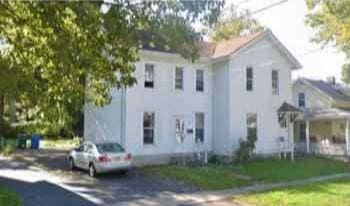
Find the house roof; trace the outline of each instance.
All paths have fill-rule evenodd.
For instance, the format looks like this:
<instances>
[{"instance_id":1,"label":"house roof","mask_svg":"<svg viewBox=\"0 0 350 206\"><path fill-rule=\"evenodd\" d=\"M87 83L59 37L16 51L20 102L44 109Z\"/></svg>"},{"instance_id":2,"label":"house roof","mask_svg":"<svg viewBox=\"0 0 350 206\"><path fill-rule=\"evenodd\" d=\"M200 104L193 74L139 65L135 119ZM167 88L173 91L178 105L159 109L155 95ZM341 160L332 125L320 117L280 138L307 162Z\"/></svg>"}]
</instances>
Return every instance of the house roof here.
<instances>
[{"instance_id":1,"label":"house roof","mask_svg":"<svg viewBox=\"0 0 350 206\"><path fill-rule=\"evenodd\" d=\"M218 42L217 43L213 42L208 42L204 41L200 42L198 46L199 52L200 57L202 57L210 59L215 60L227 57L239 51L265 35L270 37L274 43L282 52L292 63L294 68L301 68L301 65L296 59L288 50L274 35L268 28L264 30L260 31L229 40ZM146 44L141 47L145 50L164 52L171 53L175 53L172 51L168 48L164 48L159 45L150 45Z\"/></svg>"},{"instance_id":2,"label":"house roof","mask_svg":"<svg viewBox=\"0 0 350 206\"><path fill-rule=\"evenodd\" d=\"M298 108L286 102L284 102L278 110L277 112L280 113L302 113L302 111Z\"/></svg>"},{"instance_id":3,"label":"house roof","mask_svg":"<svg viewBox=\"0 0 350 206\"><path fill-rule=\"evenodd\" d=\"M329 82L321 80L315 80L304 78L300 78L299 81L301 81L315 88L332 99L332 100L342 102L349 102L350 104L350 96L347 95L343 92L344 86L340 84L334 83Z\"/></svg>"},{"instance_id":4,"label":"house roof","mask_svg":"<svg viewBox=\"0 0 350 206\"><path fill-rule=\"evenodd\" d=\"M304 112L304 117L305 119L314 120L321 120L340 119L349 118L350 116L350 110L341 109L337 108L315 108L313 109L306 109Z\"/></svg>"}]
</instances>

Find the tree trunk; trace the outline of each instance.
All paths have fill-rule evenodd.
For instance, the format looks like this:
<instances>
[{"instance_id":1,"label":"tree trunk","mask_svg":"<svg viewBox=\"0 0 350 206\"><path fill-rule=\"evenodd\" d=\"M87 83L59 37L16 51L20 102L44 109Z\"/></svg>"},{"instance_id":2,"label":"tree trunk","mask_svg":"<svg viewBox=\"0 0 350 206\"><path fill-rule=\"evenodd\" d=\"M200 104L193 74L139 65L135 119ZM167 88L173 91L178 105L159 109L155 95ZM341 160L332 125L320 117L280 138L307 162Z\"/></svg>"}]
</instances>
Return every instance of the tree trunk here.
<instances>
[{"instance_id":1,"label":"tree trunk","mask_svg":"<svg viewBox=\"0 0 350 206\"><path fill-rule=\"evenodd\" d=\"M0 93L0 138L3 137L4 133L4 123L3 119L4 115L4 105L5 107L4 99L4 95L1 95Z\"/></svg>"}]
</instances>

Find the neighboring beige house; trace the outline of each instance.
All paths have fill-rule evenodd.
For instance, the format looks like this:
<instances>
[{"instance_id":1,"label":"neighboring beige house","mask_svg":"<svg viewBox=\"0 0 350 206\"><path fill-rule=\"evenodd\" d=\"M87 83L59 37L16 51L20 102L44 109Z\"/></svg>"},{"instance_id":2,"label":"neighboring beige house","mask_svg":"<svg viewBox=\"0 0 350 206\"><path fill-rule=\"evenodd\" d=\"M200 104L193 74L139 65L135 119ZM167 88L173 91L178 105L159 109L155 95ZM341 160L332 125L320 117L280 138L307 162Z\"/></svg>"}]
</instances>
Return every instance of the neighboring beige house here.
<instances>
[{"instance_id":1,"label":"neighboring beige house","mask_svg":"<svg viewBox=\"0 0 350 206\"><path fill-rule=\"evenodd\" d=\"M349 141L350 131L349 121L350 123L350 97L349 88L337 83L332 79L328 81L305 79L307 78L300 78L295 81L293 85L293 100L295 105L302 109L304 113L302 118L299 118L294 127L294 135L296 144L296 148L299 152L303 152L330 155L345 155L350 154Z\"/></svg>"}]
</instances>

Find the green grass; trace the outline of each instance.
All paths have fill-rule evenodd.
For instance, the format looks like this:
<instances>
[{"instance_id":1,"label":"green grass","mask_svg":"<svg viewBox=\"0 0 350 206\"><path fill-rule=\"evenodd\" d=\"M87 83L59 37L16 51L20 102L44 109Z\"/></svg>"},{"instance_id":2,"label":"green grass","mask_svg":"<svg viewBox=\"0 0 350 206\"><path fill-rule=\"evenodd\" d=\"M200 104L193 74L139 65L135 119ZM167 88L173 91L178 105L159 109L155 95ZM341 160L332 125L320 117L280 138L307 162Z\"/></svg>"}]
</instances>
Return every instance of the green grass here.
<instances>
[{"instance_id":1,"label":"green grass","mask_svg":"<svg viewBox=\"0 0 350 206\"><path fill-rule=\"evenodd\" d=\"M296 159L296 161L272 159L258 160L242 165L228 165L220 166L210 165L206 167L174 166L156 166L143 168L146 174L155 175L165 178L172 179L194 185L204 190L214 190L231 188L243 186L257 181L269 183L278 182L285 182L295 180L327 175L339 173L350 172L350 165L343 162L317 157L306 157Z\"/></svg>"},{"instance_id":2,"label":"green grass","mask_svg":"<svg viewBox=\"0 0 350 206\"><path fill-rule=\"evenodd\" d=\"M282 182L313 177L317 176L321 176L339 173L350 172L350 165L347 163L319 157L302 157L304 158L299 158L292 162L288 160L271 159L261 160L253 162L240 166L234 168L239 172L253 177L260 181L269 182Z\"/></svg>"},{"instance_id":3,"label":"green grass","mask_svg":"<svg viewBox=\"0 0 350 206\"><path fill-rule=\"evenodd\" d=\"M15 192L4 187L0 186L0 206L21 206L22 204L20 199Z\"/></svg>"},{"instance_id":4,"label":"green grass","mask_svg":"<svg viewBox=\"0 0 350 206\"><path fill-rule=\"evenodd\" d=\"M350 179L348 178L346 179L338 179L338 180L321 183L317 183L304 186L291 187L283 189L267 191L258 193L254 193L235 197L234 200L244 204L242 205L263 206L308 206L312 205L323 206L350 206Z\"/></svg>"},{"instance_id":5,"label":"green grass","mask_svg":"<svg viewBox=\"0 0 350 206\"><path fill-rule=\"evenodd\" d=\"M216 190L241 186L248 184L249 181L241 178L236 177L234 172L228 168L224 167L216 167L212 166L204 167L199 167L177 166L156 166L152 167L147 167L143 170L148 174L156 174L164 178L168 178L194 185L201 189L208 190Z\"/></svg>"}]
</instances>

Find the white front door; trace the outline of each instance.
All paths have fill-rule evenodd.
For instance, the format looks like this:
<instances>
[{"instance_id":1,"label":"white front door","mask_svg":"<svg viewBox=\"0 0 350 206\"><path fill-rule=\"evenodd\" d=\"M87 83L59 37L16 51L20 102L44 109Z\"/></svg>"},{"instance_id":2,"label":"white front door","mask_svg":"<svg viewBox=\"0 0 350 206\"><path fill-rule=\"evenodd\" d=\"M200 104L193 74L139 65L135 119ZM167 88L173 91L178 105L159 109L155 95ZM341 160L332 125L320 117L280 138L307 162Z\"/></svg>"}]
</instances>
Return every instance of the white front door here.
<instances>
[{"instance_id":1,"label":"white front door","mask_svg":"<svg viewBox=\"0 0 350 206\"><path fill-rule=\"evenodd\" d=\"M176 140L178 143L183 144L185 140L185 126L184 117L182 116L175 116L175 136Z\"/></svg>"}]
</instances>

